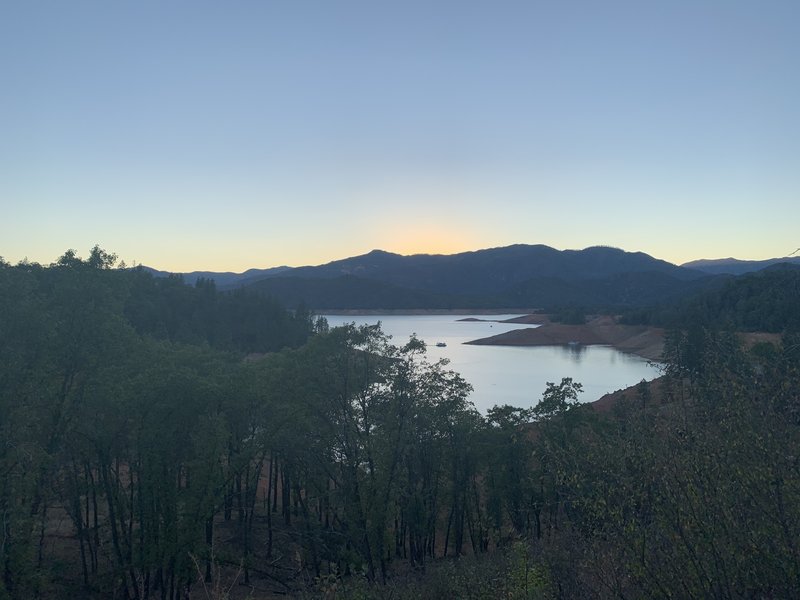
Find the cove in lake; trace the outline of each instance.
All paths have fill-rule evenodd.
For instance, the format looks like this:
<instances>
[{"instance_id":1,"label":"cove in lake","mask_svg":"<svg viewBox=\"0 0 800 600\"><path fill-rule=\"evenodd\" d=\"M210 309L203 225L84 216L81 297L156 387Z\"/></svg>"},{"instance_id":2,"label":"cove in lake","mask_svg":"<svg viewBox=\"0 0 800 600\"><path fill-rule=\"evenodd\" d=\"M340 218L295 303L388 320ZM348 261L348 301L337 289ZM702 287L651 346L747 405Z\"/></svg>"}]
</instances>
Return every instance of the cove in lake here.
<instances>
[{"instance_id":1,"label":"cove in lake","mask_svg":"<svg viewBox=\"0 0 800 600\"><path fill-rule=\"evenodd\" d=\"M636 384L643 379L650 380L659 375L658 369L642 358L626 354L606 346L557 346L521 347L465 345L465 342L506 332L511 330L536 326L482 321L459 321L464 318L493 319L502 320L517 316L510 315L323 315L332 327L354 322L358 325L380 323L384 332L392 336L392 342L397 345L403 345L413 333L426 343L430 362L445 358L450 360L449 368L461 374L475 389L469 398L482 413L495 404L508 404L527 408L539 402L547 382L560 382L563 377L570 377L583 385L583 392L578 399L585 402L597 400L604 394ZM436 343L445 343L446 347L437 347Z\"/></svg>"}]
</instances>

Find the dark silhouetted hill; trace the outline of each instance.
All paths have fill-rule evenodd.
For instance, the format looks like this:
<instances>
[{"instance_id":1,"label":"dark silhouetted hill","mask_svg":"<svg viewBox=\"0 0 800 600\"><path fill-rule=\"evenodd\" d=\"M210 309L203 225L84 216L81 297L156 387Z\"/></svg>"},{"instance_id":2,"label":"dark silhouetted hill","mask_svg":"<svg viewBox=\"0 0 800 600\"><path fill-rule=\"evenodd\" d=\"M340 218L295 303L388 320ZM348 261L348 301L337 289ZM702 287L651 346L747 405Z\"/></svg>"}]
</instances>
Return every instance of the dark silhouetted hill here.
<instances>
[{"instance_id":1,"label":"dark silhouetted hill","mask_svg":"<svg viewBox=\"0 0 800 600\"><path fill-rule=\"evenodd\" d=\"M774 265L784 263L800 265L800 257L785 257L783 258L776 258L758 261L746 260L741 260L733 258L715 259L705 259L689 262L682 265L683 267L692 269L709 274L722 274L741 275L747 273L759 271Z\"/></svg>"},{"instance_id":2,"label":"dark silhouetted hill","mask_svg":"<svg viewBox=\"0 0 800 600\"><path fill-rule=\"evenodd\" d=\"M561 251L545 246L515 245L450 255L421 255L404 256L379 250L322 265L294 268L253 283L249 287L270 295L290 306L303 302L314 309L351 308L355 309L400 308L500 308L578 306L590 308L605 307L635 307L661 303L706 288L714 278L654 258L643 253L632 253L608 247Z\"/></svg>"},{"instance_id":3,"label":"dark silhouetted hill","mask_svg":"<svg viewBox=\"0 0 800 600\"><path fill-rule=\"evenodd\" d=\"M599 280L626 273L658 272L682 281L700 278L703 274L662 261L640 252L633 253L614 248L598 246L585 249L560 251L544 245L513 245L507 247L495 248L449 255L433 255L423 254L406 256L375 250L367 254L332 262L321 266L295 268L280 275L289 277L328 278L346 275L381 281L403 287L450 294L497 295L527 281L538 278L555 278L568 282L587 280Z\"/></svg>"},{"instance_id":4,"label":"dark silhouetted hill","mask_svg":"<svg viewBox=\"0 0 800 600\"><path fill-rule=\"evenodd\" d=\"M290 307L302 303L314 309L504 308L578 306L587 308L610 307L638 307L669 302L713 285L713 277L698 271L678 266L640 252L627 252L617 248L597 246L579 250L559 250L543 245L522 244L447 255L421 254L406 256L379 250L317 266L252 270L242 274L201 272L183 275L188 284L201 278L214 280L220 290L246 287L274 297Z\"/></svg>"},{"instance_id":5,"label":"dark silhouetted hill","mask_svg":"<svg viewBox=\"0 0 800 600\"><path fill-rule=\"evenodd\" d=\"M317 310L334 309L435 309L484 308L502 306L501 302L490 298L461 296L400 287L387 283L358 277L351 275L342 275L337 277L323 278L279 277L265 279L252 284L247 289L263 293L288 306L305 305Z\"/></svg>"},{"instance_id":6,"label":"dark silhouetted hill","mask_svg":"<svg viewBox=\"0 0 800 600\"><path fill-rule=\"evenodd\" d=\"M657 325L664 327L685 327L692 324L706 327L731 329L741 331L756 331L778 333L786 331L800 331L800 265L779 263L757 272L737 276L721 276L716 289L710 289L679 302L670 305L634 311L625 316L624 321L628 323Z\"/></svg>"},{"instance_id":7,"label":"dark silhouetted hill","mask_svg":"<svg viewBox=\"0 0 800 600\"><path fill-rule=\"evenodd\" d=\"M268 277L279 275L284 272L291 269L292 267L284 266L262 269L253 268L241 273L228 272L196 271L184 273L175 273L159 270L144 266L139 267L157 277L167 277L171 275L180 275L184 282L189 285L194 285L199 279L213 280L218 289L224 290L243 286Z\"/></svg>"}]
</instances>

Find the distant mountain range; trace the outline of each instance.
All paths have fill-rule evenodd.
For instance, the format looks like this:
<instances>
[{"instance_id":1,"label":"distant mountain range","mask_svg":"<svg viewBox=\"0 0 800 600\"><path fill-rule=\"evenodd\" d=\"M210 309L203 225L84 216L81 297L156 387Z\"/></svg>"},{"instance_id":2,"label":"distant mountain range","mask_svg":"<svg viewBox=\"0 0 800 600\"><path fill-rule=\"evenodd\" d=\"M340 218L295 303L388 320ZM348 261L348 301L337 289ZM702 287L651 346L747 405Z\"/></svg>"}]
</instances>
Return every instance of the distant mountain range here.
<instances>
[{"instance_id":1,"label":"distant mountain range","mask_svg":"<svg viewBox=\"0 0 800 600\"><path fill-rule=\"evenodd\" d=\"M207 279L214 280L216 284L220 289L224 289L246 285L264 278L274 276L291 269L291 267L284 266L262 269L250 269L242 273L201 271L195 271L187 273L174 273L155 269L144 266L142 268L147 271L158 277L164 277L175 274L180 275L187 284L194 285L198 279Z\"/></svg>"},{"instance_id":2,"label":"distant mountain range","mask_svg":"<svg viewBox=\"0 0 800 600\"><path fill-rule=\"evenodd\" d=\"M516 245L451 255L418 255L404 256L379 250L317 266L252 269L241 274L230 273L194 272L181 275L187 283L193 284L200 278L213 279L221 291L244 287L274 296L288 306L304 303L313 309L354 308L452 308L525 307L559 305L638 305L697 287L697 282L706 278L704 274L659 260L642 253L630 253L615 248L603 247L561 251L542 245ZM167 273L150 269L155 276L163 276Z\"/></svg>"},{"instance_id":3,"label":"distant mountain range","mask_svg":"<svg viewBox=\"0 0 800 600\"><path fill-rule=\"evenodd\" d=\"M560 251L544 245L514 245L449 255L421 254L406 256L379 250L317 266L252 269L242 273L191 272L182 276L191 285L200 278L213 279L221 290L245 288L273 296L289 307L303 303L313 309L514 308L579 306L587 308L634 307L665 303L699 291L718 288L734 274L768 266L781 260L763 261L697 261L678 266L640 252L629 252L606 246ZM167 275L160 271L150 270L156 275Z\"/></svg>"},{"instance_id":4,"label":"distant mountain range","mask_svg":"<svg viewBox=\"0 0 800 600\"><path fill-rule=\"evenodd\" d=\"M776 264L784 263L800 265L800 256L791 257L776 258L758 261L748 260L741 260L733 258L713 259L705 259L688 262L681 266L688 268L701 271L709 274L724 274L739 275L751 272L759 271Z\"/></svg>"}]
</instances>

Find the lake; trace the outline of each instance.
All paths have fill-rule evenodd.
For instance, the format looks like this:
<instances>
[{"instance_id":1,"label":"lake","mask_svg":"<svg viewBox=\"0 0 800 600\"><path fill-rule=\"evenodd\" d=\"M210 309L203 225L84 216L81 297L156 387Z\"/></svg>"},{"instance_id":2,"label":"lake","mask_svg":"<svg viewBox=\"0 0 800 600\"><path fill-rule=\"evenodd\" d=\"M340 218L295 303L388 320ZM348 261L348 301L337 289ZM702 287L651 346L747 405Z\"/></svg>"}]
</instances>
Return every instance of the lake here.
<instances>
[{"instance_id":1,"label":"lake","mask_svg":"<svg viewBox=\"0 0 800 600\"><path fill-rule=\"evenodd\" d=\"M583 385L583 394L578 398L582 401L593 401L605 394L637 383L643 379L650 380L660 375L658 370L643 358L623 353L607 346L558 346L536 347L487 346L464 345L465 342L515 329L536 326L480 321L458 321L465 318L493 319L504 320L519 314L501 315L323 315L332 327L354 322L358 325L381 323L383 331L392 336L392 342L397 345L403 345L412 333L427 343L430 362L446 357L450 362L449 368L460 373L475 389L469 398L482 413L495 404L509 404L527 408L537 403L548 382L559 382L564 377L570 377ZM446 343L446 347L435 347L438 342Z\"/></svg>"}]
</instances>

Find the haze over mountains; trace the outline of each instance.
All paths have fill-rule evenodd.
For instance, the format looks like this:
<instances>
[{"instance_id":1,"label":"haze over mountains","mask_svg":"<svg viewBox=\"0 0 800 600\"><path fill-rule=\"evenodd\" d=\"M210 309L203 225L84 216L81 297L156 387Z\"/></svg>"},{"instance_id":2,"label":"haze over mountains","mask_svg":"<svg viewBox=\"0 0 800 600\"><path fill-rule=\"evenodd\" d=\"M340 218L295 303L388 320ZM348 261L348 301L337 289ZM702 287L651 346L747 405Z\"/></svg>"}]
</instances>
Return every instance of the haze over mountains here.
<instances>
[{"instance_id":1,"label":"haze over mountains","mask_svg":"<svg viewBox=\"0 0 800 600\"><path fill-rule=\"evenodd\" d=\"M188 273L180 273L181 276L186 283L193 285L200 279L209 279L214 280L218 288L223 289L234 287L238 287L291 269L291 267L284 266L261 269L253 268L241 273L227 272L195 271ZM142 268L156 276L167 276L174 273L154 269L150 267L143 266Z\"/></svg>"},{"instance_id":2,"label":"haze over mountains","mask_svg":"<svg viewBox=\"0 0 800 600\"><path fill-rule=\"evenodd\" d=\"M782 262L800 263L800 257L762 261L741 261L730 259L696 261L679 266L639 252L627 252L613 247L597 246L579 250L559 250L543 245L523 244L448 255L419 254L406 256L378 250L316 266L251 269L243 273L194 272L183 275L185 281L193 285L199 278L214 279L219 289L229 290L243 287L273 296L288 306L303 304L315 309L513 308L558 306L605 307L637 307L671 301L695 292L720 286L732 276L761 269ZM167 274L153 269L155 275Z\"/></svg>"},{"instance_id":3,"label":"haze over mountains","mask_svg":"<svg viewBox=\"0 0 800 600\"><path fill-rule=\"evenodd\" d=\"M787 263L789 264L800 265L800 256L795 256L791 257L777 258L758 261L750 260L741 260L733 258L713 259L704 259L688 262L681 266L701 271L710 274L724 274L739 275L750 272L759 271L776 264Z\"/></svg>"}]
</instances>

